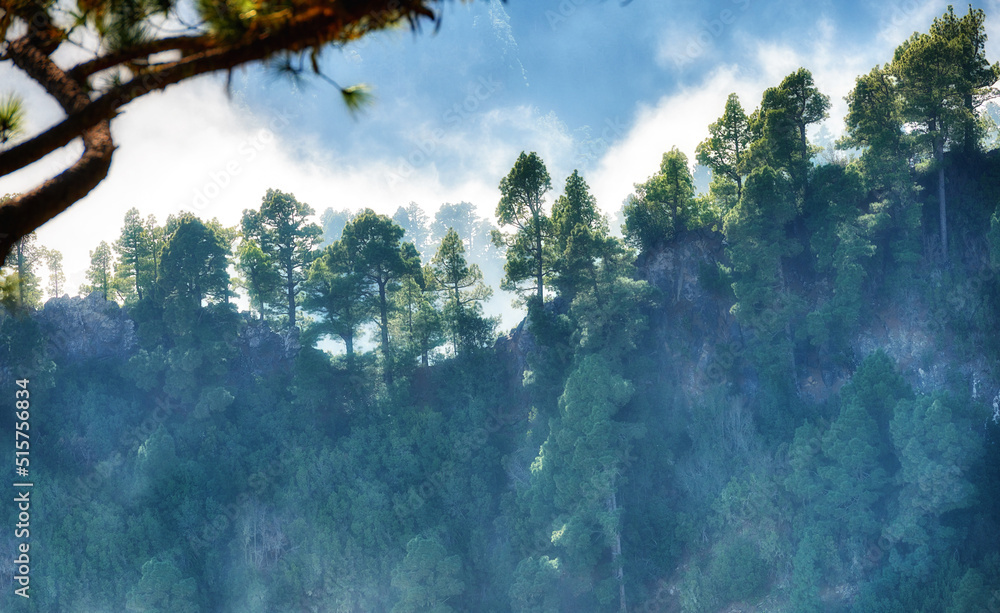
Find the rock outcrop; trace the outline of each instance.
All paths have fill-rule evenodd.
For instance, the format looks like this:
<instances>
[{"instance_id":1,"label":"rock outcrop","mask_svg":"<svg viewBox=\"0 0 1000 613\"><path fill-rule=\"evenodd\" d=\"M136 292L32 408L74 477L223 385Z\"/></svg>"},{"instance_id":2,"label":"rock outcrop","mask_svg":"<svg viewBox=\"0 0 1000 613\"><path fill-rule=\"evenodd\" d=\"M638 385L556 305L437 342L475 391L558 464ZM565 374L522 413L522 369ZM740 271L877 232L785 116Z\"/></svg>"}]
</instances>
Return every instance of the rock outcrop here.
<instances>
[{"instance_id":1,"label":"rock outcrop","mask_svg":"<svg viewBox=\"0 0 1000 613\"><path fill-rule=\"evenodd\" d=\"M134 323L125 310L115 302L106 300L101 292L93 292L85 298L64 296L50 299L37 314L37 322L47 338L49 355L57 361L76 362L86 359L104 359L123 361L132 356L138 347Z\"/></svg>"}]
</instances>

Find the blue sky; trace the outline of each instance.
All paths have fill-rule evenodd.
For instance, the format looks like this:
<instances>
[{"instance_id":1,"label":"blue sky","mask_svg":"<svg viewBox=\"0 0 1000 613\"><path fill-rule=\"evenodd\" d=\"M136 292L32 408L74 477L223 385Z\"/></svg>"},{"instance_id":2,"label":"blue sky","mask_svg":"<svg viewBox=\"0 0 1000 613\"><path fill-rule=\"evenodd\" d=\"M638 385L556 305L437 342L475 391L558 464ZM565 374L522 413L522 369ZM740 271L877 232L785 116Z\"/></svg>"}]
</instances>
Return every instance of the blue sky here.
<instances>
[{"instance_id":1,"label":"blue sky","mask_svg":"<svg viewBox=\"0 0 1000 613\"><path fill-rule=\"evenodd\" d=\"M231 95L226 95L222 77L205 77L135 101L112 126L119 146L109 177L95 192L39 231L40 243L63 250L70 289L82 283L90 251L102 240L114 241L126 210L133 206L162 220L185 209L230 225L237 223L243 208L256 207L268 186L289 191L316 209L370 207L388 214L413 200L432 212L443 202L469 201L491 216L499 196L497 186L521 150L537 151L547 163L554 185L552 201L573 169L579 167L605 211L617 211L633 186L655 171L663 153L676 145L690 156L711 122L721 114L728 92L738 92L748 113L755 108L763 91L800 66L812 70L818 87L834 101L825 130L834 136L842 130L843 100L856 76L890 59L894 48L914 31L926 31L933 17L944 12L948 2L909 0L893 3L833 2L796 3L756 0L662 2L635 0L495 1L448 4L440 30L386 32L341 49L327 49L322 58L323 71L344 85L366 82L374 88L376 104L352 118L333 87L315 78L296 84L259 67L235 72ZM59 119L57 109L6 65L0 68L0 92L15 89L29 98L29 130L39 130ZM69 162L73 151L56 154L0 182L0 192L24 191ZM986 10L990 58L1000 59L1000 13L997 1L973 4ZM79 50L67 48L61 58L68 63L81 58Z\"/></svg>"}]
</instances>

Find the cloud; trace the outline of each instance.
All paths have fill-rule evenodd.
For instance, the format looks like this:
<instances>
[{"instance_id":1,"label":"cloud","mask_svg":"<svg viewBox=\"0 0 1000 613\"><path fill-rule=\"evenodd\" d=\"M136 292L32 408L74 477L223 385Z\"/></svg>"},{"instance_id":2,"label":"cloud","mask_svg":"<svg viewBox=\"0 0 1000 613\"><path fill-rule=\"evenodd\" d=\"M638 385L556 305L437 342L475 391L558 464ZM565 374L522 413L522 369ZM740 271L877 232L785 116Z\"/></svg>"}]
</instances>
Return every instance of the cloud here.
<instances>
[{"instance_id":1,"label":"cloud","mask_svg":"<svg viewBox=\"0 0 1000 613\"><path fill-rule=\"evenodd\" d=\"M219 78L203 78L136 100L112 125L118 147L109 177L89 195L38 231L40 243L62 250L67 266L67 287L74 289L82 283L90 252L100 241L114 242L127 209L134 207L163 223L167 216L190 211L205 219L216 217L225 225L237 225L244 209L257 207L268 187L290 192L320 213L327 207L356 209L366 207L391 215L397 207L415 200L431 212L443 202L470 201L479 205L481 214L491 217L498 198L498 179L508 172L521 149L536 150L550 160L572 159L573 140L553 113L543 114L535 107L520 106L471 112L454 126L433 122L400 132L396 156L353 159L338 153L334 147L286 128L302 118L281 111L268 114L252 112L238 100L227 99ZM57 154L4 181L8 191L29 189L74 160L80 148L69 154ZM560 173L570 171L557 164Z\"/></svg>"},{"instance_id":2,"label":"cloud","mask_svg":"<svg viewBox=\"0 0 1000 613\"><path fill-rule=\"evenodd\" d=\"M778 85L785 76L800 67L810 69L818 88L831 99L830 119L811 129L812 134L823 127L835 136L842 133L847 107L844 98L853 88L856 77L891 59L894 48L902 41L900 30L912 27L926 30L934 15L943 11L939 3L914 3L911 11L907 4L890 11L873 43L869 46L844 48L839 30L851 24L837 24L818 13L812 24L800 24L801 37L795 41L774 42L770 37L749 35L746 31L735 36L727 55L739 61L716 65L698 82L687 84L664 96L652 105L638 105L626 133L609 147L593 172L591 185L600 205L608 214L617 211L625 197L633 191L633 185L643 181L657 170L663 153L676 146L687 155L693 165L696 145L707 137L707 126L721 116L729 92L737 93L748 116L757 107L764 89Z\"/></svg>"},{"instance_id":3,"label":"cloud","mask_svg":"<svg viewBox=\"0 0 1000 613\"><path fill-rule=\"evenodd\" d=\"M882 6L883 15L880 20L880 26L876 44L881 47L889 46L893 49L907 39L915 32L926 32L935 17L939 16L946 12L949 2L942 2L938 0L900 0ZM892 56L891 52L881 63L891 61Z\"/></svg>"},{"instance_id":4,"label":"cloud","mask_svg":"<svg viewBox=\"0 0 1000 613\"><path fill-rule=\"evenodd\" d=\"M633 191L633 185L643 181L657 171L663 153L676 146L693 162L695 147L706 137L708 125L722 114L728 94L735 91L740 97L745 109L749 114L760 95L761 88L756 80L749 80L734 66L724 66L714 70L698 87L688 87L662 98L653 106L639 106L631 128L622 140L609 148L597 167L590 182L599 205L607 212L611 213L619 209L624 198Z\"/></svg>"},{"instance_id":5,"label":"cloud","mask_svg":"<svg viewBox=\"0 0 1000 613\"><path fill-rule=\"evenodd\" d=\"M751 31L756 18L739 11L745 0L723 2L698 19L668 19L658 10L609 12L625 26L663 21L665 35L650 36L647 57L633 51L612 62L624 83L633 77L663 84L642 102L625 87L615 96L600 96L582 84L555 97L529 97L518 87L524 70L517 55L517 33L525 49L534 50L533 36L549 42L550 30L518 33L501 5L456 14L450 23L479 18L485 28L462 39L454 29L417 43L395 32L372 40L378 44L358 48L368 65L378 64L377 81L399 96L379 101L375 111L351 124L326 98L326 89L308 94L289 94L287 83L250 96L253 102L227 98L220 77L201 78L134 101L112 125L119 147L110 176L92 194L39 231L41 243L63 250L72 289L81 283L89 252L102 240L115 241L125 211L134 206L160 220L184 210L235 225L244 209L258 206L267 187L291 192L316 210L369 207L387 214L413 200L432 213L442 202L471 201L490 218L499 197L497 185L522 150L539 152L548 166L556 196L574 167L584 172L602 209L616 211L627 194L656 170L663 153L676 145L693 160L695 147L722 112L728 93L737 92L748 114L758 105L762 91L801 65L812 70L818 87L832 99L829 132L840 132L846 105L843 100L858 75L891 58L892 50L913 30L925 31L933 17L944 12L944 2L904 2L888 6L869 44L845 46L843 33L853 32L856 24L832 21L817 11L790 30ZM17 71L0 66L4 86L28 92L33 132L58 120L59 108ZM80 150L77 144L5 179L0 191L26 190L70 164ZM711 51L699 56L699 71L674 69L674 46L683 45L702 30L718 30L712 19L731 21L722 11L733 10L735 20L711 39ZM447 78L448 63L439 59L485 34L502 52L487 63L483 50L475 46ZM535 56L526 53L541 88L544 76L562 74L560 66L530 61ZM344 59L338 77L354 78L357 66ZM569 31L593 25L582 10ZM584 118L591 126L567 128L566 117ZM521 75L495 82L490 74L504 75L508 65ZM260 71L253 72L247 86L260 89ZM433 66L430 83L415 68ZM588 116L580 109L601 108ZM988 20L991 34L998 29Z\"/></svg>"},{"instance_id":6,"label":"cloud","mask_svg":"<svg viewBox=\"0 0 1000 613\"><path fill-rule=\"evenodd\" d=\"M696 18L690 10L686 11L683 19L673 19L659 25L655 54L657 64L662 68L680 70L695 64L703 65L705 61L718 57L721 52L729 47L729 40L741 26L750 4L750 0L731 0L709 7L704 5L699 12L702 17ZM673 10L682 10L681 6Z\"/></svg>"}]
</instances>

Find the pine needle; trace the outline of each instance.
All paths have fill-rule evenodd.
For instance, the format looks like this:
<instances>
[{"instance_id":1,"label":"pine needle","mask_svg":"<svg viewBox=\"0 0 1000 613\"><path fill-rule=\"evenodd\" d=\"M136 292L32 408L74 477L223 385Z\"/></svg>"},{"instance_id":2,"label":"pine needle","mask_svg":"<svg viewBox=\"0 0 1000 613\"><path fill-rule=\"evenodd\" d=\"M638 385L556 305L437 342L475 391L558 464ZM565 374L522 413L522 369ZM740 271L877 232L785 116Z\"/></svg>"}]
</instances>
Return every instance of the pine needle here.
<instances>
[{"instance_id":1,"label":"pine needle","mask_svg":"<svg viewBox=\"0 0 1000 613\"><path fill-rule=\"evenodd\" d=\"M23 101L20 97L10 93L0 98L0 145L5 144L10 140L21 134L23 128L25 112Z\"/></svg>"},{"instance_id":2,"label":"pine needle","mask_svg":"<svg viewBox=\"0 0 1000 613\"><path fill-rule=\"evenodd\" d=\"M355 114L374 103L374 96L369 86L365 84L360 84L347 87L342 87L340 90L344 102L350 113Z\"/></svg>"}]
</instances>

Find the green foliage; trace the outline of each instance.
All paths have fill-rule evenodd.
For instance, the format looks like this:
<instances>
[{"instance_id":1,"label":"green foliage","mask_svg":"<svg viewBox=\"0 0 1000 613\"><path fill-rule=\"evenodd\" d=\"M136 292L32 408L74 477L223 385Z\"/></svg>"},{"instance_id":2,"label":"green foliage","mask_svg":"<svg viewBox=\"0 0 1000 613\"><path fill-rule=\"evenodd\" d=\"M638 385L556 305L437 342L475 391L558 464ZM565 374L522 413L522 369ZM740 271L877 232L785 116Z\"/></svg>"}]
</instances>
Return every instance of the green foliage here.
<instances>
[{"instance_id":1,"label":"green foliage","mask_svg":"<svg viewBox=\"0 0 1000 613\"><path fill-rule=\"evenodd\" d=\"M920 396L913 400L899 401L890 428L901 468L897 478L902 488L899 494L897 516L885 530L891 538L913 548L898 562L902 573L924 575L930 567L930 550L944 545L945 536L940 529L940 517L947 512L968 507L973 503L974 488L968 477L971 462L981 451L981 442L966 419L956 418L951 399L941 396Z\"/></svg>"},{"instance_id":2,"label":"green foliage","mask_svg":"<svg viewBox=\"0 0 1000 613\"><path fill-rule=\"evenodd\" d=\"M663 155L659 172L643 183L635 185L636 193L627 200L624 208L625 222L622 230L630 244L641 251L646 251L665 244L674 236L689 228L691 220L696 217L694 209L694 185L686 156L675 147Z\"/></svg>"},{"instance_id":3,"label":"green foliage","mask_svg":"<svg viewBox=\"0 0 1000 613\"><path fill-rule=\"evenodd\" d=\"M890 491L891 473L896 467L888 432L888 424L896 403L913 397L910 388L895 370L892 360L883 351L877 351L866 358L847 384L841 387L841 411L829 424L819 421L806 423L798 428L788 451L789 473L783 484L799 503L798 512L800 525L836 536L842 544L855 539L875 539L886 523L883 508ZM816 547L802 543L800 547Z\"/></svg>"},{"instance_id":4,"label":"green foliage","mask_svg":"<svg viewBox=\"0 0 1000 613\"><path fill-rule=\"evenodd\" d=\"M795 207L788 178L766 165L755 169L748 177L743 196L738 205L727 213L724 224L724 230L728 243L728 254L732 264L734 280L732 287L737 300L731 310L740 322L754 334L754 360L763 373L772 378L780 376L791 352L788 323L796 307L795 297L789 293L784 277L782 259L798 253L802 245L786 234L785 226L795 217Z\"/></svg>"},{"instance_id":5,"label":"green foliage","mask_svg":"<svg viewBox=\"0 0 1000 613\"><path fill-rule=\"evenodd\" d=\"M861 157L857 165L864 179L865 186L874 196L870 206L875 236L886 256L896 265L913 263L920 257L918 235L920 212L915 185L910 174L909 161L913 153L913 139L904 132L902 109L898 80L892 75L891 66L873 68L871 72L858 78L854 89L848 96L847 135L837 146L862 148Z\"/></svg>"},{"instance_id":6,"label":"green foliage","mask_svg":"<svg viewBox=\"0 0 1000 613\"><path fill-rule=\"evenodd\" d=\"M331 208L327 208L320 217L322 232L322 236L321 247L325 247L337 240L341 238L343 230L346 225L357 213L348 209L335 210Z\"/></svg>"},{"instance_id":7,"label":"green foliage","mask_svg":"<svg viewBox=\"0 0 1000 613\"><path fill-rule=\"evenodd\" d=\"M127 601L127 610L150 613L193 613L199 610L197 598L197 584L194 578L182 578L181 573L174 561L151 559L142 565L142 577L137 586L129 593Z\"/></svg>"},{"instance_id":8,"label":"green foliage","mask_svg":"<svg viewBox=\"0 0 1000 613\"><path fill-rule=\"evenodd\" d=\"M578 294L571 307L571 312L577 323L577 335L580 352L600 354L610 361L624 360L636 349L648 323L646 312L654 303L654 289L645 281L631 279L628 275L628 254L615 239L608 239L603 257L593 273L594 277L591 285Z\"/></svg>"},{"instance_id":9,"label":"green foliage","mask_svg":"<svg viewBox=\"0 0 1000 613\"><path fill-rule=\"evenodd\" d=\"M482 303L492 297L492 290L483 283L482 274L477 264L469 265L465 258L465 248L457 232L451 227L444 237L432 261L434 285L444 299L444 313L446 324L456 354L480 347L491 341L496 322L483 316Z\"/></svg>"},{"instance_id":10,"label":"green foliage","mask_svg":"<svg viewBox=\"0 0 1000 613\"><path fill-rule=\"evenodd\" d=\"M829 97L821 93L815 86L811 72L802 67L784 78L779 86L765 89L760 107L751 117L749 121L753 137L748 163L753 170L765 166L786 171L790 177L793 191L801 198L805 187L811 162L812 152L808 144L806 130L808 126L827 118L830 105Z\"/></svg>"},{"instance_id":11,"label":"green foliage","mask_svg":"<svg viewBox=\"0 0 1000 613\"><path fill-rule=\"evenodd\" d=\"M878 426L862 405L849 403L842 408L840 414L825 431L808 424L798 429L789 453L792 472L786 480L786 487L802 501L804 517L811 523L817 522L831 530L859 536L869 537L877 533L881 525L877 504L884 494L889 478L880 463L884 453Z\"/></svg>"},{"instance_id":12,"label":"green foliage","mask_svg":"<svg viewBox=\"0 0 1000 613\"><path fill-rule=\"evenodd\" d=\"M614 421L613 417L627 403L633 392L632 386L614 372L608 361L600 355L590 355L583 358L567 379L564 393L559 400L559 416L552 421L549 435L531 466L531 487L525 494L531 515L542 521L550 520L551 543L566 552L560 559L570 573L586 585L596 573L615 578L611 582L621 586L621 518L617 500L621 474L626 464L631 441L642 434L641 426ZM611 568L599 567L602 553L611 549Z\"/></svg>"},{"instance_id":13,"label":"green foliage","mask_svg":"<svg viewBox=\"0 0 1000 613\"><path fill-rule=\"evenodd\" d=\"M457 555L448 556L445 548L436 537L426 538L417 535L406 544L406 556L399 566L393 571L392 585L401 593L400 599L392 609L392 613L449 613L456 610L446 603L464 590L464 584L460 578L462 569L462 561Z\"/></svg>"},{"instance_id":14,"label":"green foliage","mask_svg":"<svg viewBox=\"0 0 1000 613\"><path fill-rule=\"evenodd\" d=\"M848 112L845 118L847 134L839 144L843 147L863 148L862 156L863 164L872 180L878 180L878 173L872 171L886 164L898 163L906 155L906 141L902 129L903 123L897 81L893 79L890 68L876 66L867 74L857 77L854 88L847 96Z\"/></svg>"},{"instance_id":15,"label":"green foliage","mask_svg":"<svg viewBox=\"0 0 1000 613\"><path fill-rule=\"evenodd\" d=\"M38 308L41 304L40 282L36 269L46 256L47 250L36 243L36 236L32 233L23 237L14 244L12 250L4 263L4 267L9 271L9 276L5 283L10 285L10 290L3 290L4 302L10 305L11 310L18 311ZM4 200L0 199L0 205Z\"/></svg>"},{"instance_id":16,"label":"green foliage","mask_svg":"<svg viewBox=\"0 0 1000 613\"><path fill-rule=\"evenodd\" d=\"M360 268L357 251L349 251L345 242L338 240L326 248L310 267L304 287L305 297L302 305L307 311L320 314L323 318L318 325L318 331L335 335L345 342L348 363L353 366L354 354L354 341L362 324L371 319L374 305L368 285Z\"/></svg>"},{"instance_id":17,"label":"green foliage","mask_svg":"<svg viewBox=\"0 0 1000 613\"><path fill-rule=\"evenodd\" d=\"M768 581L769 568L761 556L756 544L746 538L739 538L733 541L723 544L710 560L705 572L705 590L712 600L722 605L737 601L748 601L762 595Z\"/></svg>"},{"instance_id":18,"label":"green foliage","mask_svg":"<svg viewBox=\"0 0 1000 613\"><path fill-rule=\"evenodd\" d=\"M901 576L890 568L885 569L866 585L856 599L851 610L858 613L872 611L880 613L907 613L911 611L942 611L946 613L981 613L995 607L997 602L995 590L991 595L983 586L985 569L965 568L952 558L944 563L934 572L926 576L918 577Z\"/></svg>"},{"instance_id":19,"label":"green foliage","mask_svg":"<svg viewBox=\"0 0 1000 613\"><path fill-rule=\"evenodd\" d=\"M281 298L281 280L273 258L262 250L258 242L250 238L243 238L237 250L236 270L241 275L237 281L237 285L247 290L250 306L257 311L262 320Z\"/></svg>"},{"instance_id":20,"label":"green foliage","mask_svg":"<svg viewBox=\"0 0 1000 613\"><path fill-rule=\"evenodd\" d=\"M975 117L975 110L987 100L997 95L994 85L1000 77L1000 63L990 64L985 55L986 36L984 11L970 7L968 13L960 18L955 15L953 8L949 6L947 12L933 21L928 35L944 46L934 50L945 55L948 66L948 77L952 86L961 97L960 106L963 112L959 116L961 123L961 134L956 136L964 144L966 152L977 150L981 136L977 133L978 123ZM904 65L900 72L916 77L911 71L913 67ZM917 59L912 56L906 59L907 49L901 58L904 63Z\"/></svg>"},{"instance_id":21,"label":"green foliage","mask_svg":"<svg viewBox=\"0 0 1000 613\"><path fill-rule=\"evenodd\" d=\"M839 390L843 404L855 404L862 407L880 424L888 424L894 415L894 411L898 401L913 399L913 392L910 386L896 370L894 361L880 348L865 358L847 383Z\"/></svg>"},{"instance_id":22,"label":"green foliage","mask_svg":"<svg viewBox=\"0 0 1000 613\"><path fill-rule=\"evenodd\" d=\"M17 95L10 93L6 93L0 100L0 146L4 146L10 141L17 138L23 131L25 119L25 109L23 100Z\"/></svg>"},{"instance_id":23,"label":"green foliage","mask_svg":"<svg viewBox=\"0 0 1000 613\"><path fill-rule=\"evenodd\" d=\"M823 345L832 340L840 347L844 344L849 333L857 325L864 302L864 283L868 276L867 261L875 254L876 248L869 238L876 223L874 215L857 215L863 197L862 178L856 169L830 165L816 169L811 186L808 223L813 229L810 245L817 258L817 270L834 273L832 293L820 307L807 316L808 334L815 345Z\"/></svg>"},{"instance_id":24,"label":"green foliage","mask_svg":"<svg viewBox=\"0 0 1000 613\"><path fill-rule=\"evenodd\" d=\"M446 203L441 205L435 214L431 227L430 243L439 244L449 229L454 228L462 239L469 258L475 260L481 260L487 257L492 249L491 234L493 227L489 220L479 217L473 204L468 202Z\"/></svg>"},{"instance_id":25,"label":"green foliage","mask_svg":"<svg viewBox=\"0 0 1000 613\"><path fill-rule=\"evenodd\" d=\"M387 365L391 362L389 337L390 293L395 290L401 279L408 275L420 275L420 260L413 243L401 243L404 230L389 218L375 213L370 209L365 209L346 226L341 240L346 259L350 263L352 272L357 275L367 293L373 301L381 336L382 356ZM391 369L386 368L386 378L391 380Z\"/></svg>"},{"instance_id":26,"label":"green foliage","mask_svg":"<svg viewBox=\"0 0 1000 613\"><path fill-rule=\"evenodd\" d=\"M969 569L965 573L952 596L951 601L944 613L972 613L987 610L991 594L985 583L982 573L974 569Z\"/></svg>"},{"instance_id":27,"label":"green foliage","mask_svg":"<svg viewBox=\"0 0 1000 613\"><path fill-rule=\"evenodd\" d=\"M560 610L558 586L560 575L560 567L559 558L551 559L547 556L540 556L539 558L531 557L524 559L518 564L514 574L514 580L509 590L511 609L514 613L556 613Z\"/></svg>"},{"instance_id":28,"label":"green foliage","mask_svg":"<svg viewBox=\"0 0 1000 613\"><path fill-rule=\"evenodd\" d=\"M150 292L156 280L157 272L154 267L154 257L153 250L157 247L150 229L142 219L138 210L133 207L126 214L119 239L115 242L114 247L118 255L118 259L115 265L115 282L125 293L127 299L142 300L144 292Z\"/></svg>"},{"instance_id":29,"label":"green foliage","mask_svg":"<svg viewBox=\"0 0 1000 613\"><path fill-rule=\"evenodd\" d=\"M194 216L184 215L177 221L176 228L167 240L162 253L158 281L167 310L165 320L178 331L191 329L191 320L200 310L204 301L211 300L227 302L230 295L228 270L230 250L223 240L210 228Z\"/></svg>"},{"instance_id":30,"label":"green foliage","mask_svg":"<svg viewBox=\"0 0 1000 613\"><path fill-rule=\"evenodd\" d=\"M1000 75L1000 64L990 64L985 58L985 13L971 8L966 16L957 19L950 5L946 14L935 19L928 34L916 33L896 49L891 67L892 74L898 82L902 117L922 150L929 153L937 173L937 194L941 251L946 260L949 251L944 151L949 148L961 148L968 154L978 150L980 137L977 131L976 107L997 93L992 87Z\"/></svg>"},{"instance_id":31,"label":"green foliage","mask_svg":"<svg viewBox=\"0 0 1000 613\"><path fill-rule=\"evenodd\" d=\"M530 290L521 288L518 284L527 280L533 280L535 296L539 304L544 301L544 279L550 269L552 259L549 243L552 234L551 220L544 210L544 194L551 189L551 180L543 161L535 152L528 154L522 152L507 176L502 179L500 185L501 199L497 206L496 215L500 227L512 227L512 233L492 232L492 241L498 247L507 247L507 260L502 288L509 291L515 291L525 297Z\"/></svg>"},{"instance_id":32,"label":"green foliage","mask_svg":"<svg viewBox=\"0 0 1000 613\"><path fill-rule=\"evenodd\" d=\"M46 291L50 298L63 296L65 292L65 285L66 279L62 263L63 258L62 253L54 249L46 249L43 254L48 272L48 283L46 287Z\"/></svg>"},{"instance_id":33,"label":"green foliage","mask_svg":"<svg viewBox=\"0 0 1000 613\"><path fill-rule=\"evenodd\" d=\"M396 328L395 336L401 339L404 347L402 361L407 362L418 356L423 366L429 366L431 354L446 342L445 317L439 308L437 288L434 284L426 281L434 278L433 270L426 265L419 276L409 275L403 278L399 289L394 294L395 303L394 310L396 314L395 324ZM468 320L463 321L449 320L448 324L461 333L470 347L477 346L481 341L474 336L476 330Z\"/></svg>"},{"instance_id":34,"label":"green foliage","mask_svg":"<svg viewBox=\"0 0 1000 613\"><path fill-rule=\"evenodd\" d=\"M315 211L307 204L298 202L293 195L269 188L258 210L245 210L241 223L242 239L255 241L263 252L270 258L270 266L280 277L282 292L287 308L288 325L293 328L296 324L296 306L302 283L305 279L307 268L313 257L313 249L319 241L323 230L307 220ZM266 266L266 260L258 263Z\"/></svg>"},{"instance_id":35,"label":"green foliage","mask_svg":"<svg viewBox=\"0 0 1000 613\"><path fill-rule=\"evenodd\" d=\"M430 246L431 242L428 216L417 203L411 202L405 207L399 206L391 219L405 230L405 235L423 255Z\"/></svg>"},{"instance_id":36,"label":"green foliage","mask_svg":"<svg viewBox=\"0 0 1000 613\"><path fill-rule=\"evenodd\" d=\"M823 582L823 566L822 562L825 556L822 539L814 531L810 531L800 540L792 562L793 566L790 599L795 611L803 613L820 613L825 610L819 595Z\"/></svg>"},{"instance_id":37,"label":"green foliage","mask_svg":"<svg viewBox=\"0 0 1000 613\"><path fill-rule=\"evenodd\" d=\"M736 185L735 202L742 196L743 178L746 174L746 160L752 136L748 118L743 110L738 97L735 93L731 93L727 99L723 115L720 119L708 126L709 138L701 142L696 149L696 157L698 162L712 169L714 190L718 192L720 188L716 186L716 181L723 181ZM724 212L730 207L723 207Z\"/></svg>"},{"instance_id":38,"label":"green foliage","mask_svg":"<svg viewBox=\"0 0 1000 613\"><path fill-rule=\"evenodd\" d=\"M33 559L34 610L447 611L535 612L680 609L708 613L738 606L802 611L977 611L989 608L1000 569L989 543L996 527L993 434L983 384L995 378L980 350L991 345L996 286L983 264L987 244L994 269L1000 249L1000 211L984 226L996 203L994 161L958 152L966 124L950 126L949 158L966 161L947 177L967 212L957 217L968 253L941 271L922 260L923 171L910 169L914 156L928 149L898 63L861 76L849 98L847 146L861 148L860 159L817 166L804 131L825 115L828 103L803 69L768 91L751 122L733 95L697 153L713 172L711 191L695 198L687 161L675 148L631 200L625 225L642 258L613 238L582 175L570 175L548 218L543 205L550 180L537 154L523 154L501 184L499 245L508 249L506 285L530 295L528 320L491 352L495 323L483 316L491 225L468 203L442 205L432 225L416 204L398 209L395 221L370 210L323 213L325 248L315 253L318 234L293 196L270 189L259 211L245 211L235 264L253 313L239 313L230 301L228 264L235 231L188 215L170 216L162 227L130 210L113 254L105 242L90 279L128 307L79 301L64 335L61 300L51 312L0 313L0 375L31 377L31 400L42 416L31 463L46 475L34 489L45 516L32 523L32 538L46 544ZM946 351L920 364L925 325L911 314L953 308ZM979 58L976 19L957 20L950 11L928 34ZM905 373L882 350L871 353L841 387L857 349L890 345ZM325 334L345 341L346 359L316 348ZM7 273L3 305L13 308L19 275ZM139 341L108 349L106 331L128 339L134 326ZM659 305L657 288L676 284L677 300ZM907 382L919 365L925 395L917 397ZM302 329L270 330L279 313ZM705 229L668 242L687 228L722 228L725 240ZM362 339L376 329L381 361ZM858 587L853 603L834 586ZM541 302L545 284L560 297ZM993 95L982 84L972 103ZM423 267L418 248L435 253Z\"/></svg>"},{"instance_id":39,"label":"green foliage","mask_svg":"<svg viewBox=\"0 0 1000 613\"><path fill-rule=\"evenodd\" d=\"M584 286L594 285L596 272L596 259L602 257L607 249L609 240L607 223L597 208L596 200L589 192L589 186L575 170L567 179L564 194L559 197L552 207L553 249L555 255L553 283L563 298L570 302Z\"/></svg>"},{"instance_id":40,"label":"green foliage","mask_svg":"<svg viewBox=\"0 0 1000 613\"><path fill-rule=\"evenodd\" d=\"M114 299L113 290L113 258L111 247L103 240L94 251L90 252L90 265L86 273L86 278L90 283L80 286L80 294L89 294L96 291L101 293L108 300Z\"/></svg>"}]
</instances>

